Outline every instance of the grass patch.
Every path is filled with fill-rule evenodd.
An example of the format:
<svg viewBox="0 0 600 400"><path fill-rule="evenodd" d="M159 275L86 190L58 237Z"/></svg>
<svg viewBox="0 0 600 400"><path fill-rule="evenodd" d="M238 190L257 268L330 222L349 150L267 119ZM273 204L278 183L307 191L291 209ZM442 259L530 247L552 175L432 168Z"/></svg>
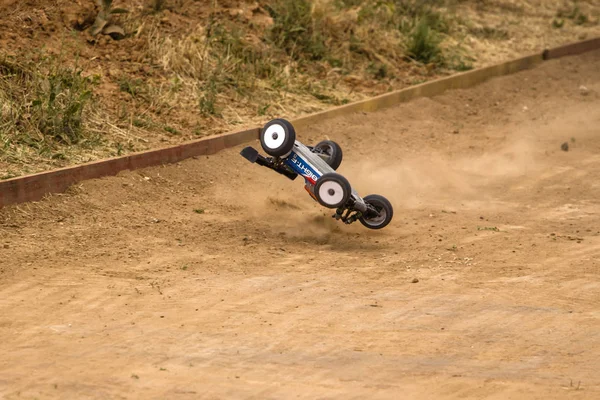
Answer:
<svg viewBox="0 0 600 400"><path fill-rule="evenodd" d="M409 36L407 50L408 56L416 60L426 64L431 63L440 63L443 59L440 46L441 40L437 32L431 29L429 21L425 18L419 21Z"/></svg>
<svg viewBox="0 0 600 400"><path fill-rule="evenodd" d="M262 116L266 116L269 109L271 106L271 104L261 104L263 105L259 105L257 111L257 115Z"/></svg>
<svg viewBox="0 0 600 400"><path fill-rule="evenodd" d="M175 128L167 125L163 127L164 130L169 133L173 135L181 135L181 132Z"/></svg>
<svg viewBox="0 0 600 400"><path fill-rule="evenodd" d="M379 62L372 62L368 64L367 70L375 79L380 80L384 79L389 76L388 66L386 64Z"/></svg>
<svg viewBox="0 0 600 400"><path fill-rule="evenodd" d="M299 59L306 58L310 60L319 60L323 59L327 52L327 46L325 42L325 36L322 27L322 19L317 15L313 13L314 9L312 3L308 0L275 0L266 6L274 22L269 33L269 39L278 47L282 49L291 57L295 59Z"/></svg>
<svg viewBox="0 0 600 400"><path fill-rule="evenodd" d="M500 231L499 228L495 227L478 227L477 230L480 231L491 231L498 232Z"/></svg>
<svg viewBox="0 0 600 400"><path fill-rule="evenodd" d="M564 19L554 18L552 22L552 24L553 28L558 29L562 28L564 25L565 21Z"/></svg>
<svg viewBox="0 0 600 400"><path fill-rule="evenodd" d="M155 125L152 120L145 118L147 119L141 118L133 118L132 123L133 126L139 128L150 128L154 126Z"/></svg>
<svg viewBox="0 0 600 400"><path fill-rule="evenodd" d="M76 144L87 138L85 121L93 105L93 91L96 81L92 78L83 76L81 69L64 67L58 59L49 58L38 64L32 62L26 63L6 58L0 61L0 111L2 115L2 123L0 127L4 140L37 148L51 146L55 143L66 144Z"/></svg>
<svg viewBox="0 0 600 400"><path fill-rule="evenodd" d="M118 79L118 83L119 89L123 92L130 94L134 98L142 97L148 94L148 90L147 86L142 79L131 79L127 76L123 76Z"/></svg>
<svg viewBox="0 0 600 400"><path fill-rule="evenodd" d="M41 51L9 57L0 55L0 166L0 180L16 176L112 156L135 149L133 141L144 141L113 123L98 101L96 91L100 78L93 75L89 76L84 73L84 68L58 55L47 55Z"/></svg>
<svg viewBox="0 0 600 400"><path fill-rule="evenodd" d="M256 108L260 102L260 98L267 100L273 96L273 88L282 87L283 66L274 57L274 53L258 43L249 41L244 30L229 23L212 23L206 27L198 29L194 34L176 41L156 36L150 38L150 51L167 72L171 72L178 75L177 83L172 86L178 89L171 92L175 98L195 93L194 100L202 116L209 118L223 118L223 105L218 103L221 97L230 99L241 98L247 99L256 98ZM261 96L266 92L270 92L265 96Z"/></svg>
<svg viewBox="0 0 600 400"><path fill-rule="evenodd" d="M579 25L583 25L589 22L590 20L589 16L581 10L577 0L572 3L559 9L556 14L556 18L553 22L553 27L559 28L564 25L564 20L567 19L571 20L574 24Z"/></svg>
<svg viewBox="0 0 600 400"><path fill-rule="evenodd" d="M213 115L220 116L216 105L217 101L218 87L218 75L215 69L215 73L209 77L209 78L200 89L199 98L199 108L201 113L206 116Z"/></svg>

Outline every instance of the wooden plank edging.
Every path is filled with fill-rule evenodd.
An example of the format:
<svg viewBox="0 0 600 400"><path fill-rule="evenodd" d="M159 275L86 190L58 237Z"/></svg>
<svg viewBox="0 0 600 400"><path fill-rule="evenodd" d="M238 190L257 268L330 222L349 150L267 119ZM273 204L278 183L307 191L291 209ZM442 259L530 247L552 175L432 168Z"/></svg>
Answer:
<svg viewBox="0 0 600 400"><path fill-rule="evenodd" d="M544 60L547 60L576 55L595 50L600 48L600 37L598 37L557 47L550 49L546 49L542 54Z"/></svg>
<svg viewBox="0 0 600 400"><path fill-rule="evenodd" d="M469 71L391 92L367 99L295 119L292 122L296 128L303 128L309 125L326 119L361 111L370 112L386 108L421 97L432 97L453 89L465 89L475 86L495 77L507 75L533 67L543 62L542 53L523 57L500 64Z"/></svg>
<svg viewBox="0 0 600 400"><path fill-rule="evenodd" d="M260 128L253 128L245 131L219 135L190 142L170 147L130 154L125 156L102 160L10 179L0 182L0 207L12 204L39 200L49 193L61 193L77 182L114 175L125 170L134 170L164 164L176 163L182 160L196 156L214 154L226 148L233 147L258 138Z"/></svg>
<svg viewBox="0 0 600 400"><path fill-rule="evenodd" d="M175 163L194 156L215 154L221 150L256 140L259 136L260 126L242 131L229 133L201 139L166 148L156 149L64 168L0 181L0 207L20 203L40 200L47 194L64 192L70 186L80 181L114 175L125 170L132 170L165 164ZM600 38L594 38L545 50L541 53L530 55L495 65L469 71L399 90L295 119L291 121L298 129L323 120L362 111L371 112L389 107L421 97L432 97L453 89L465 89L475 86L493 78L508 75L534 67L546 60L575 55L594 50L600 49Z"/></svg>

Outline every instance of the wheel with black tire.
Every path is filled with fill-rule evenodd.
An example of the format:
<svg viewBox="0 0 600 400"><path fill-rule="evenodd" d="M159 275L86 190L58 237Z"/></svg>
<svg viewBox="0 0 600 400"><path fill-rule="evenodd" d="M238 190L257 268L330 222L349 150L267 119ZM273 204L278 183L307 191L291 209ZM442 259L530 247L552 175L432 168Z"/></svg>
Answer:
<svg viewBox="0 0 600 400"><path fill-rule="evenodd" d="M382 229L390 223L393 217L393 208L390 202L384 197L380 195L373 194L364 197L363 200L376 211L376 213L372 211L364 214L359 220L363 225L370 229Z"/></svg>
<svg viewBox="0 0 600 400"><path fill-rule="evenodd" d="M314 190L315 196L320 204L325 207L335 209L344 206L350 197L352 189L347 179L338 173L326 173L317 180Z"/></svg>
<svg viewBox="0 0 600 400"><path fill-rule="evenodd" d="M264 151L269 155L275 157L285 157L291 152L294 146L296 138L295 130L291 123L283 119L275 119L266 124L261 131L260 136L261 145Z"/></svg>
<svg viewBox="0 0 600 400"><path fill-rule="evenodd" d="M341 147L336 142L329 140L325 140L320 142L314 146L312 151L320 156L332 169L337 170L341 163L343 158L343 153Z"/></svg>

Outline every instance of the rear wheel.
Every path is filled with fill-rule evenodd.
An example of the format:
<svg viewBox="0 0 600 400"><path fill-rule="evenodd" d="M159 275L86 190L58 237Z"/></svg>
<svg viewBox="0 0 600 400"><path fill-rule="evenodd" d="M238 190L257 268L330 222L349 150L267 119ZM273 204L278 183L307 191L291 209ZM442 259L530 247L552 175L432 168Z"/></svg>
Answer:
<svg viewBox="0 0 600 400"><path fill-rule="evenodd" d="M269 155L275 157L285 157L291 152L294 146L296 138L295 130L291 123L283 119L277 119L269 122L265 125L261 131L260 138L261 145L264 151Z"/></svg>
<svg viewBox="0 0 600 400"><path fill-rule="evenodd" d="M390 223L393 217L393 208L390 202L385 197L374 194L363 197L363 200L377 212L368 211L358 220L365 226L370 229L382 229Z"/></svg>
<svg viewBox="0 0 600 400"><path fill-rule="evenodd" d="M317 180L314 190L315 196L318 202L325 207L335 209L344 206L347 202L351 194L352 189L347 179L341 175L336 173L326 173Z"/></svg>
<svg viewBox="0 0 600 400"><path fill-rule="evenodd" d="M341 147L336 142L329 140L324 140L315 145L312 151L322 157L331 168L335 170L339 167L342 161L343 157L343 153Z"/></svg>

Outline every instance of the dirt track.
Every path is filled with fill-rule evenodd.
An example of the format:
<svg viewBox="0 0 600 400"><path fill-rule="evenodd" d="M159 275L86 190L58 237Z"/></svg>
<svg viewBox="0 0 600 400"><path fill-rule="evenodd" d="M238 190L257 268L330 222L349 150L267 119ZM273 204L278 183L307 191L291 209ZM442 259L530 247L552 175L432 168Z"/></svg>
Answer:
<svg viewBox="0 0 600 400"><path fill-rule="evenodd" d="M549 62L536 69L490 82L477 88L413 102L382 112L333 120L298 134L307 143L328 136L343 146L346 158L340 169L363 195L374 192L388 196L395 204L395 221L381 233L336 223L303 192L301 185L248 163L238 155L240 148L173 166L149 169L81 184L65 195L0 211L0 399L45 398L491 398L600 398L600 329L600 52ZM582 96L580 84L591 90ZM568 140L569 152L559 149Z"/></svg>

